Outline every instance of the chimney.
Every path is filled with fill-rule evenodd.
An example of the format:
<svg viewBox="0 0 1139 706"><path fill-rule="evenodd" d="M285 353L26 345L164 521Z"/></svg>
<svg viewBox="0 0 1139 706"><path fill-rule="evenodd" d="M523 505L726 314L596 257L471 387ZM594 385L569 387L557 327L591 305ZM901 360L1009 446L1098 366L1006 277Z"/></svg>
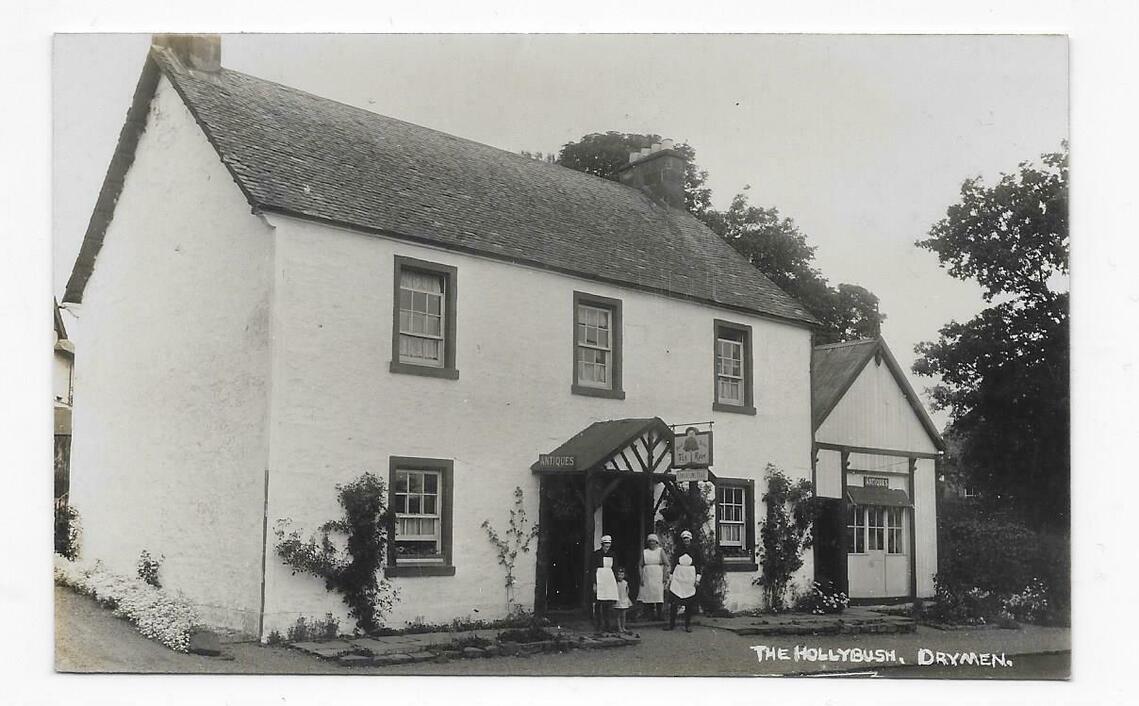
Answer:
<svg viewBox="0 0 1139 706"><path fill-rule="evenodd" d="M653 199L679 209L686 209L684 179L686 164L685 158L675 150L673 140L663 140L650 146L630 153L628 164L618 169L616 173L621 183L647 192Z"/></svg>
<svg viewBox="0 0 1139 706"><path fill-rule="evenodd" d="M184 67L194 70L206 72L217 72L221 67L221 36L216 34L155 34L152 39L152 44L169 50Z"/></svg>

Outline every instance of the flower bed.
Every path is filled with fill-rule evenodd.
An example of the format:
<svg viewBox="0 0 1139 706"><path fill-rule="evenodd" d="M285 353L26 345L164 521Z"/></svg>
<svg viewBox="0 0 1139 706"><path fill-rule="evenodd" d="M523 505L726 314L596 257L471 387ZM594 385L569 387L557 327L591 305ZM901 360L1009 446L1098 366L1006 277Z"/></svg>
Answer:
<svg viewBox="0 0 1139 706"><path fill-rule="evenodd" d="M69 560L56 554L54 565L55 582L93 598L101 604L113 609L114 615L125 618L135 624L141 634L179 652L188 652L191 635L201 626L201 621L193 607L183 600L155 587L136 577L126 577L114 574L105 569L100 562L88 563Z"/></svg>

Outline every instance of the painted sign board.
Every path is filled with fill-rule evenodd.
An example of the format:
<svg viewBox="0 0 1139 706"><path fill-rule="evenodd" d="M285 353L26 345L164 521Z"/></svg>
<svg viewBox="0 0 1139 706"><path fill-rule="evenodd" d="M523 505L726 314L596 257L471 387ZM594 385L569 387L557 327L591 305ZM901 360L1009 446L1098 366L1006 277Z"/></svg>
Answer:
<svg viewBox="0 0 1139 706"><path fill-rule="evenodd" d="M888 478L883 477L865 476L863 483L865 487L880 487L889 488L889 483Z"/></svg>
<svg viewBox="0 0 1139 706"><path fill-rule="evenodd" d="M709 478L709 473L707 468L684 468L676 470L675 477L676 482L706 482Z"/></svg>
<svg viewBox="0 0 1139 706"><path fill-rule="evenodd" d="M712 464L712 431L700 431L694 427L688 427L683 434L675 434L673 446L673 468L706 468Z"/></svg>
<svg viewBox="0 0 1139 706"><path fill-rule="evenodd" d="M544 470L552 470L573 469L576 464L576 455L571 455L539 454L538 465L539 469Z"/></svg>

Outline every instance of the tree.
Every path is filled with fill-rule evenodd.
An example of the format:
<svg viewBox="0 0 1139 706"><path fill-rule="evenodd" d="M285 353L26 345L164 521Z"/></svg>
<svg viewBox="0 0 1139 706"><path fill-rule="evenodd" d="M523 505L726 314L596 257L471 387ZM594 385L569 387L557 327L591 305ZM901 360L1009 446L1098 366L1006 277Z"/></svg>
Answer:
<svg viewBox="0 0 1139 706"><path fill-rule="evenodd" d="M813 264L816 248L808 244L805 236L791 219L780 216L778 209L750 206L746 193L736 195L727 211L709 210L702 219L713 231L737 250L779 287L799 300L824 325L815 340L820 344L876 337L885 318L878 310L878 298L866 288L850 284L841 284L836 288L830 287L827 280Z"/></svg>
<svg viewBox="0 0 1139 706"><path fill-rule="evenodd" d="M590 133L578 140L564 144L558 155L557 163L565 167L615 181L617 170L628 163L630 153L661 142L662 138L655 134L624 133L610 131L605 133ZM711 190L705 186L708 173L698 168L695 161L696 152L688 143L678 143L673 148L686 159L685 182L686 209L695 216L700 217L711 207Z"/></svg>
<svg viewBox="0 0 1139 706"><path fill-rule="evenodd" d="M1024 161L1015 174L1005 174L991 187L975 177L962 183L961 198L916 246L935 252L953 277L978 281L986 302L997 301L965 324L952 321L941 328L939 341L918 343L913 371L919 374L940 377L941 383L931 389L934 408L949 410L953 435L960 441L955 461L988 498L1010 504L1034 526L1067 530L1070 504L1068 293L1055 285L1068 272L1069 242L1067 206L1068 155L1066 142L1060 152L1042 155L1039 166Z"/></svg>

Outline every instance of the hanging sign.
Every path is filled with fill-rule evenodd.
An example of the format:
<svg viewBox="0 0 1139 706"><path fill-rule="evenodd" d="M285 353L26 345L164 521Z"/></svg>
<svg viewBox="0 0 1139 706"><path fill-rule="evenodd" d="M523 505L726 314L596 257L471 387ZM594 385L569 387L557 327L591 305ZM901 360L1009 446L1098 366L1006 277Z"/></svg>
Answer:
<svg viewBox="0 0 1139 706"><path fill-rule="evenodd" d="M693 427L688 427L683 434L676 434L674 438L672 468L706 468L712 464L712 431L701 431Z"/></svg>

